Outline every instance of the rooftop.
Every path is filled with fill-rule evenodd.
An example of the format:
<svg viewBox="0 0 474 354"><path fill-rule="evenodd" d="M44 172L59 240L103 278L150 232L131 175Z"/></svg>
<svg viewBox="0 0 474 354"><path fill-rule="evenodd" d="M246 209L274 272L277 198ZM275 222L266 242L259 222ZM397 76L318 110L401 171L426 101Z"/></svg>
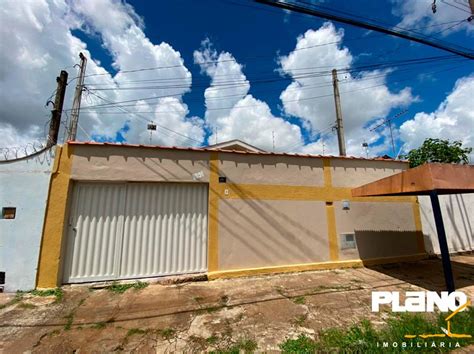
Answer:
<svg viewBox="0 0 474 354"><path fill-rule="evenodd" d="M216 148L215 146L201 147L188 147L168 146L137 144L107 143L109 142L92 142L72 141L68 141L67 144L72 145L93 146L118 147L152 149L172 150L183 151L210 152L220 151L221 152L238 154L251 155L280 156L282 156L312 158L328 158L337 159L356 160L379 161L405 163L408 161L402 160L398 160L383 158L384 157L367 158L351 156L318 155L314 154L280 153L282 152L252 151L246 151L223 148Z"/></svg>

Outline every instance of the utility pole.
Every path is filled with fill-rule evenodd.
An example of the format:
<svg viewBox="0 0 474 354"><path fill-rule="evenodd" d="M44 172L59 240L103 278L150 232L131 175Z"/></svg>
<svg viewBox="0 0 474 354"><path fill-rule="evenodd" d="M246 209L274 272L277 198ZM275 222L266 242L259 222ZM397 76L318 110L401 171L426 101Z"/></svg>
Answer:
<svg viewBox="0 0 474 354"><path fill-rule="evenodd" d="M57 83L57 87L53 110L51 112L51 118L49 130L47 144L47 148L57 144L59 130L61 119L66 88L67 84L68 74L66 71L62 70L59 77L56 78Z"/></svg>
<svg viewBox="0 0 474 354"><path fill-rule="evenodd" d="M469 0L469 4L471 9L471 15L474 16L474 0Z"/></svg>
<svg viewBox="0 0 474 354"><path fill-rule="evenodd" d="M336 126L338 139L339 151L339 156L346 156L346 150L344 136L342 113L340 102L340 96L339 92L337 74L337 70L333 68L332 72L332 76L334 93L335 106L336 116Z"/></svg>
<svg viewBox="0 0 474 354"><path fill-rule="evenodd" d="M79 113L80 109L82 92L84 88L84 79L87 61L86 57L80 52L79 56L81 60L79 67L79 75L77 81L74 98L73 104L71 112L71 120L69 130L68 140L74 140L76 139L78 119L79 119Z"/></svg>

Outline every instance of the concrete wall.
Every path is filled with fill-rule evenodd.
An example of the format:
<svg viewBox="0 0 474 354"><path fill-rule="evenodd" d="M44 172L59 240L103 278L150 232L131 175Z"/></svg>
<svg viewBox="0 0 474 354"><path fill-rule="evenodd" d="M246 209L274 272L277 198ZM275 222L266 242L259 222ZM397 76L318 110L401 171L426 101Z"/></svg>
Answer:
<svg viewBox="0 0 474 354"><path fill-rule="evenodd" d="M444 224L447 236L448 244L450 252L459 252L474 251L474 194L459 194L457 195L443 195L439 197L442 210ZM430 198L426 196L419 197L422 224L426 251L431 254L440 254L439 245Z"/></svg>
<svg viewBox="0 0 474 354"><path fill-rule="evenodd" d="M262 184L300 186L324 186L323 165L323 159L282 156L273 156L242 154L219 153L219 163L218 168L221 176L226 176L229 183L242 184Z"/></svg>
<svg viewBox="0 0 474 354"><path fill-rule="evenodd" d="M343 210L342 202L335 202L336 220L336 226L337 234L346 233L354 233L356 238L357 250L350 249L340 250L340 259L368 259L384 257L393 257L419 253L417 239L412 203L362 202L354 202L350 201L349 210Z"/></svg>
<svg viewBox="0 0 474 354"><path fill-rule="evenodd" d="M208 251L208 274L210 278L255 274L266 272L323 269L331 267L362 265L361 260L392 259L424 253L420 219L415 197L386 197L352 198L351 188L400 172L408 167L407 163L373 160L334 158L300 157L296 156L178 150L156 148L73 144L65 147L59 163L58 173L53 174L50 200L54 200L48 208L38 280L38 287L51 287L59 281L61 249L63 242L61 237L67 213L67 199L71 180L97 181L170 182L204 182L209 184ZM340 233L352 232L356 234L358 249L350 251L340 251ZM341 203L350 200L350 210L344 211ZM225 181L218 177L226 177Z"/></svg>
<svg viewBox="0 0 474 354"><path fill-rule="evenodd" d="M35 157L15 162L5 163L0 163L0 207L16 207L16 219L0 219L0 271L6 272L6 278L5 291L12 292L19 290L30 290L35 288L36 273L47 198L53 160L52 151L47 151Z"/></svg>
<svg viewBox="0 0 474 354"><path fill-rule="evenodd" d="M400 172L408 168L407 163L390 161L379 161L355 159L331 159L331 165L332 185L335 187L347 187L354 188Z"/></svg>
<svg viewBox="0 0 474 354"><path fill-rule="evenodd" d="M146 148L139 148L112 146L74 145L74 152L71 178L75 180L106 181L132 181L155 182L165 181L176 182L209 182L209 152L194 152Z"/></svg>
<svg viewBox="0 0 474 354"><path fill-rule="evenodd" d="M218 175L227 177L227 184L217 184L219 197L218 216L219 271L250 268L275 267L287 265L345 260L361 260L420 254L424 252L420 246L421 234L416 222L414 197L390 198L368 198L367 202L352 197L349 189L400 172L409 166L403 162L339 159L330 159L312 158L218 153ZM355 233L357 250L339 250L340 233ZM350 200L350 210L343 210L342 200ZM331 255L331 241L334 248Z"/></svg>
<svg viewBox="0 0 474 354"><path fill-rule="evenodd" d="M219 269L235 269L279 266L293 264L311 263L329 260L329 255L325 203L316 201L247 200L230 199L222 201L219 206Z"/></svg>

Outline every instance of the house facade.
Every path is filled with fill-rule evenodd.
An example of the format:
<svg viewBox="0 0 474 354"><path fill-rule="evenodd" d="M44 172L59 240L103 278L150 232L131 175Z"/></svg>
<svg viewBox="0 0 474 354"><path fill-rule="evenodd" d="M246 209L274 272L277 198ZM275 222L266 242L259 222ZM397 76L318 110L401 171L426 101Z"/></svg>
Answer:
<svg viewBox="0 0 474 354"><path fill-rule="evenodd" d="M0 269L1 277L0 288L6 292L14 292L18 290L30 290L36 287L36 274L42 233L52 168L54 161L54 147L33 156L7 161L0 161L0 200L2 212L0 220Z"/></svg>
<svg viewBox="0 0 474 354"><path fill-rule="evenodd" d="M210 279L257 274L346 267L418 259L426 256L419 205L416 197L392 197L352 198L351 188L400 172L408 167L408 163L392 160L281 154L245 150L231 151L213 148L169 148L149 146L70 142L58 150L48 201L36 285L42 289L68 283L140 278L184 274L206 274Z"/></svg>

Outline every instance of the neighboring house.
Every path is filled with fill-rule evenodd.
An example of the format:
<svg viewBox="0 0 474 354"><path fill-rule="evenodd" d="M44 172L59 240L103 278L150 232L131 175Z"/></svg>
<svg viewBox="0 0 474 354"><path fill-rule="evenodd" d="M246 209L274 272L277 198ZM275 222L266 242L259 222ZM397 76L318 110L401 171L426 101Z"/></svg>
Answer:
<svg viewBox="0 0 474 354"><path fill-rule="evenodd" d="M242 151L242 141L203 148L174 148L119 144L70 142L58 150L48 201L38 272L38 288L53 287L61 284L197 273L206 273L210 279L255 274L345 267L417 259L425 256L420 214L416 196L392 197L352 198L351 188L400 172L409 167L406 162L390 160L269 153L250 146Z"/></svg>
<svg viewBox="0 0 474 354"><path fill-rule="evenodd" d="M455 195L442 195L439 197L442 210L444 224L446 231L449 250L453 253L474 251L474 194L459 194ZM425 245L426 249L429 254L440 254L440 250L433 213L429 196L420 196L419 199L423 229L425 237Z"/></svg>
<svg viewBox="0 0 474 354"><path fill-rule="evenodd" d="M36 285L36 273L42 232L49 187L51 173L54 157L52 148L30 157L22 158L12 161L0 161L0 206L2 210L2 215L0 221L0 273L4 278L3 290L9 292L34 289Z"/></svg>
<svg viewBox="0 0 474 354"><path fill-rule="evenodd" d="M266 151L249 144L237 139L236 139L216 144L208 146L205 148L212 150L224 150L232 151L255 152L266 152Z"/></svg>

